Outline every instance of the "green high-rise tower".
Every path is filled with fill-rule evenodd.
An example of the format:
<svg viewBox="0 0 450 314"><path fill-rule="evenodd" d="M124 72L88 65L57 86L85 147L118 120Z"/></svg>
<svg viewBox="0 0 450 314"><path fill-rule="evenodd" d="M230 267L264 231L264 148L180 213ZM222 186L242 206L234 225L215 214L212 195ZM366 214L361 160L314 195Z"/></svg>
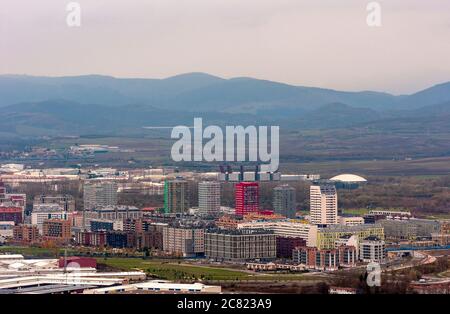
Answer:
<svg viewBox="0 0 450 314"><path fill-rule="evenodd" d="M189 207L188 201L187 197L188 185L187 181L178 178L171 180L166 180L164 187L164 209L165 213L184 213L188 211Z"/></svg>

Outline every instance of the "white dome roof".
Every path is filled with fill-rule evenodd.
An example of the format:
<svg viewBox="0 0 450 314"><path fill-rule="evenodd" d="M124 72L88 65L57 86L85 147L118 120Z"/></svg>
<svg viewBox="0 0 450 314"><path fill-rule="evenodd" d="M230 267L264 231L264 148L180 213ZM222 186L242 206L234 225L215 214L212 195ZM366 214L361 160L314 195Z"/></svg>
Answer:
<svg viewBox="0 0 450 314"><path fill-rule="evenodd" d="M330 180L332 181L349 182L366 182L368 181L364 178L360 176L352 174L342 174L331 178Z"/></svg>

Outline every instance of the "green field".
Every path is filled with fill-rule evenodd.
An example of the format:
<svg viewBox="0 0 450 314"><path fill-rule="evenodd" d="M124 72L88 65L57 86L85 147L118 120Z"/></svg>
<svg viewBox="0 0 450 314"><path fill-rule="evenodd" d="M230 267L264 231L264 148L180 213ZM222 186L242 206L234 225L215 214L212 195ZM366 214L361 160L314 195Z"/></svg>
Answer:
<svg viewBox="0 0 450 314"><path fill-rule="evenodd" d="M359 208L361 209L354 208L356 209L343 209L343 213L350 215L359 216L364 216L364 215L369 213L369 210L364 208Z"/></svg>
<svg viewBox="0 0 450 314"><path fill-rule="evenodd" d="M248 274L242 271L236 270L232 270L221 268L203 266L189 265L179 263L171 261L157 260L147 260L132 258L111 258L105 259L99 258L97 262L111 267L123 270L133 270L138 269L144 271L148 274L156 277L170 280L183 279L198 279L221 280L239 280L248 277Z"/></svg>
<svg viewBox="0 0 450 314"><path fill-rule="evenodd" d="M110 269L123 270L140 270L144 271L149 275L157 278L169 280L195 280L218 281L251 281L255 280L272 281L294 281L317 280L321 278L302 273L256 273L248 271L244 269L234 269L218 266L196 265L187 264L184 260L162 259L144 259L137 257L110 257L106 258L102 257L97 257L97 261L100 266L106 266ZM0 254L21 254L28 257L56 258L65 254L65 248L45 248L31 247L5 246L0 248ZM76 249L70 248L66 250L68 256L86 255L85 252Z"/></svg>
<svg viewBox="0 0 450 314"><path fill-rule="evenodd" d="M161 279L174 280L192 280L221 281L241 281L245 280L250 281L256 280L273 281L289 281L318 280L318 277L300 273L298 274L291 274L287 273L281 274L259 273L255 273L243 270L220 267L215 267L199 265L189 265L181 262L162 260L147 260L132 258L114 258L102 259L97 259L99 264L103 264L116 269L125 270L140 270L144 271L148 274Z"/></svg>
<svg viewBox="0 0 450 314"><path fill-rule="evenodd" d="M439 277L446 278L450 277L450 270L446 270L448 271L445 271L441 273L440 272L437 276Z"/></svg>
<svg viewBox="0 0 450 314"><path fill-rule="evenodd" d="M437 213L439 214L434 214L425 216L426 219L450 219L450 213L446 214L441 214Z"/></svg>
<svg viewBox="0 0 450 314"><path fill-rule="evenodd" d="M369 209L365 208L353 208L351 209L343 209L343 213L345 214L357 216L363 216L367 214L369 214L370 210ZM407 209L403 208L372 208L371 210L381 210L400 211L407 211Z"/></svg>
<svg viewBox="0 0 450 314"><path fill-rule="evenodd" d="M53 249L49 248L29 247L11 246L0 246L0 253L19 254L26 256L40 257L55 258L56 256L60 256L64 255L65 249L63 248L57 248ZM67 255L75 254L77 252L72 249L67 249Z"/></svg>
<svg viewBox="0 0 450 314"><path fill-rule="evenodd" d="M66 252L68 256L81 256L102 257L107 253L109 257L114 254L109 250L98 250L91 248L66 248L62 247L58 248L32 247L16 246L0 246L0 254L20 254L26 257L56 258L62 256L64 256ZM141 258L144 254L140 252L135 252L133 253L128 253L127 255L124 253L117 255L117 253L113 256L126 257L136 257Z"/></svg>

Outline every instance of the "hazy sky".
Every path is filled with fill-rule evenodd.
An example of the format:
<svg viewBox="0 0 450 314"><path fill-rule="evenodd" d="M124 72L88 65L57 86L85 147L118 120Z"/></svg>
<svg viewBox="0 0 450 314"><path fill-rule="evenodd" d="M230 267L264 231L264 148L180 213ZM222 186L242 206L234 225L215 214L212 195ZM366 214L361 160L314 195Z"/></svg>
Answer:
<svg viewBox="0 0 450 314"><path fill-rule="evenodd" d="M81 27L68 27L66 23L66 0L0 0L0 73L6 73L59 76L63 75L102 74L123 77L142 77L161 78L187 72L206 72L224 77L248 76L300 85L324 87L348 90L376 90L397 93L409 93L450 79L450 0L392 0L378 1L382 8L382 27L368 27L366 21L368 0L77 0L81 7Z"/></svg>

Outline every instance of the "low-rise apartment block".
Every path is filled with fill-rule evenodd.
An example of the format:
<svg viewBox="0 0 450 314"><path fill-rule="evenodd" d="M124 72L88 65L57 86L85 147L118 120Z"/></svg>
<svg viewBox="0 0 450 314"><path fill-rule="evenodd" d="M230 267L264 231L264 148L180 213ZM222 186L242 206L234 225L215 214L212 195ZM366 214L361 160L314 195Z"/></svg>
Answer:
<svg viewBox="0 0 450 314"><path fill-rule="evenodd" d="M359 255L360 259L364 262L371 263L369 262L384 263L386 255L385 248L385 243L386 242L375 236L370 236L360 241L360 245Z"/></svg>
<svg viewBox="0 0 450 314"><path fill-rule="evenodd" d="M43 239L46 240L68 243L71 239L71 226L70 221L61 219L48 219L43 221Z"/></svg>
<svg viewBox="0 0 450 314"><path fill-rule="evenodd" d="M30 244L35 242L38 241L39 235L39 231L36 225L28 225L24 224L22 225L18 225L14 227L13 232L13 238L14 242L22 243L26 244Z"/></svg>
<svg viewBox="0 0 450 314"><path fill-rule="evenodd" d="M205 250L204 241L204 237L205 229L202 227L178 226L167 226L163 228L163 247L165 251L178 256L188 257L191 256L200 256L204 254Z"/></svg>
<svg viewBox="0 0 450 314"><path fill-rule="evenodd" d="M365 223L364 218L365 217L355 216L350 217L344 216L339 216L339 224L342 225L349 226L360 225Z"/></svg>
<svg viewBox="0 0 450 314"><path fill-rule="evenodd" d="M90 230L94 232L99 231L123 231L124 229L124 225L123 220L118 220L98 219L91 219L90 222Z"/></svg>
<svg viewBox="0 0 450 314"><path fill-rule="evenodd" d="M335 249L318 249L314 247L299 247L293 250L293 261L297 263L305 265L307 268L312 269L330 271L336 270L340 267L355 267L357 260L356 248L352 246L341 246Z"/></svg>
<svg viewBox="0 0 450 314"><path fill-rule="evenodd" d="M441 224L438 220L418 219L399 220L389 219L384 219L377 222L384 227L385 233L386 238L390 239L399 240L414 240L420 237L424 237L431 238L432 233L439 233L441 228Z"/></svg>
<svg viewBox="0 0 450 314"><path fill-rule="evenodd" d="M107 243L106 238L106 233L105 231L95 232L91 232L81 231L75 233L75 240L77 244L84 246L102 247L106 246Z"/></svg>
<svg viewBox="0 0 450 314"><path fill-rule="evenodd" d="M288 220L258 221L242 222L237 225L238 229L266 230L271 231L277 236L285 237L300 238L306 241L308 246L316 246L317 238L318 226L309 223L303 220L291 219L293 220Z"/></svg>
<svg viewBox="0 0 450 314"><path fill-rule="evenodd" d="M75 200L73 196L71 195L66 194L62 195L41 195L35 196L34 200L33 201L33 207L35 207L39 205L40 204L56 204L62 207L62 210L66 211L71 212L75 211Z"/></svg>
<svg viewBox="0 0 450 314"><path fill-rule="evenodd" d="M348 226L336 225L331 225L325 228L319 228L317 234L317 248L321 250L322 249L334 249L337 241L342 238L348 235L356 235L358 239L362 239L366 238L370 236L375 236L383 240L384 240L384 230L382 226L378 224L365 224L363 225Z"/></svg>
<svg viewBox="0 0 450 314"><path fill-rule="evenodd" d="M277 236L276 239L277 257L280 258L291 259L293 250L297 247L306 246L306 240L302 239L303 238L285 237Z"/></svg>
<svg viewBox="0 0 450 314"><path fill-rule="evenodd" d="M6 207L0 206L0 221L6 222L7 221L11 221L15 223L16 224L21 224L23 221L23 209L20 207Z"/></svg>
<svg viewBox="0 0 450 314"><path fill-rule="evenodd" d="M98 219L116 220L133 219L137 219L142 218L142 212L138 207L133 206L116 205L118 206L114 206L96 207L89 212L92 214L91 217L100 218Z"/></svg>
<svg viewBox="0 0 450 314"><path fill-rule="evenodd" d="M243 229L239 230L210 230L205 233L205 254L207 258L218 260L241 261L260 259L272 259L276 258L276 236L273 231L263 230L258 230Z"/></svg>

